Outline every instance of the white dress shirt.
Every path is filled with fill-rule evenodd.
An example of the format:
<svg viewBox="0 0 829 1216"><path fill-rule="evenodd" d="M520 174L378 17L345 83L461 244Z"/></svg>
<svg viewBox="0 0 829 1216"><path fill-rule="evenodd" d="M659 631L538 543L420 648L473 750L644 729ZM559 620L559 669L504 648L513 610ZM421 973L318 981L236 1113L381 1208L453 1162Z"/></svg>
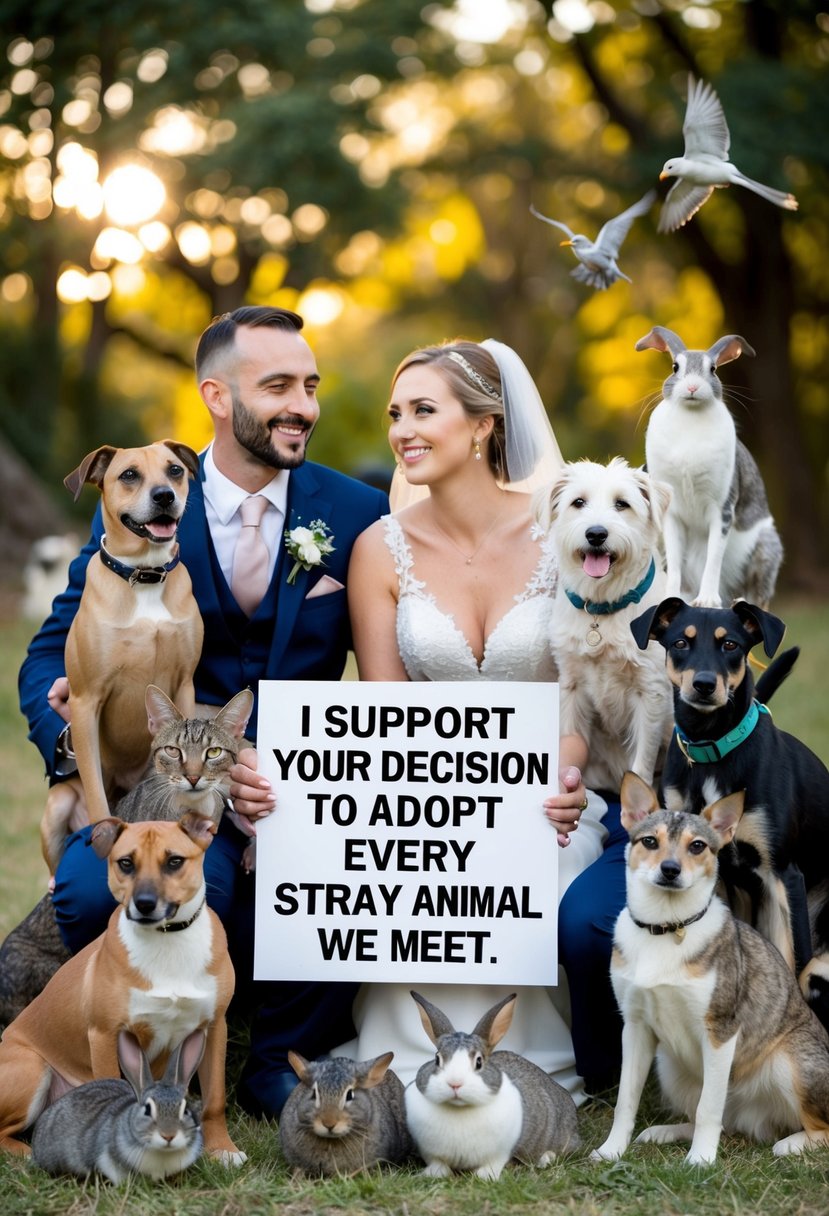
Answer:
<svg viewBox="0 0 829 1216"><path fill-rule="evenodd" d="M230 587L234 551L241 529L240 504L250 494L238 486L217 469L210 444L205 453L203 490L206 517L211 537L223 575ZM269 581L272 576L284 532L287 504L289 470L278 470L271 481L257 492L270 501L260 526L260 533L270 552Z"/></svg>

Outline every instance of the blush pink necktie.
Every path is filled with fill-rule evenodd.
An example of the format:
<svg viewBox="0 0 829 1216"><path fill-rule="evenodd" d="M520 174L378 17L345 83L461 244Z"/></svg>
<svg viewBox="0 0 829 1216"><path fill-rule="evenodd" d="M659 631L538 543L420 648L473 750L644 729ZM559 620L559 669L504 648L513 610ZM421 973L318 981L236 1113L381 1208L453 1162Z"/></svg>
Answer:
<svg viewBox="0 0 829 1216"><path fill-rule="evenodd" d="M239 509L242 523L234 554L231 581L231 590L236 601L249 617L255 613L268 587L270 552L260 533L260 524L269 501L261 494L244 499Z"/></svg>

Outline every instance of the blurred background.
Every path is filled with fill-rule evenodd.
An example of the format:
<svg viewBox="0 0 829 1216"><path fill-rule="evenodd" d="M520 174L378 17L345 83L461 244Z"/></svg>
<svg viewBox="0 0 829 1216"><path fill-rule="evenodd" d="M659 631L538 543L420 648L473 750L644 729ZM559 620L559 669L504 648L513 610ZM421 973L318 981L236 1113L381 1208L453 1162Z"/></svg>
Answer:
<svg viewBox="0 0 829 1216"><path fill-rule="evenodd" d="M7 587L15 588L33 540L73 528L84 539L91 501L73 519L63 477L87 451L170 436L199 447L209 437L191 370L195 339L213 315L247 302L296 308L304 317L322 372L322 418L310 450L312 457L360 476L389 477L391 462L382 425L390 376L399 359L416 345L457 336L505 340L523 355L540 388L567 459L619 454L641 464L648 409L669 369L667 357L632 347L655 323L677 330L689 346L704 347L727 331L742 334L758 352L723 371L738 429L761 465L786 548L781 587L807 593L827 586L827 461L829 460L829 12L803 0L0 0L0 550ZM787 214L744 190L717 191L689 225L669 236L655 230L668 183L657 182L668 156L680 154L688 73L709 80L719 92L731 129L731 157L745 174L797 194L800 210ZM557 231L530 216L530 205L588 235L656 185L661 204L635 222L619 258L631 280L597 293L570 278L575 260Z"/></svg>

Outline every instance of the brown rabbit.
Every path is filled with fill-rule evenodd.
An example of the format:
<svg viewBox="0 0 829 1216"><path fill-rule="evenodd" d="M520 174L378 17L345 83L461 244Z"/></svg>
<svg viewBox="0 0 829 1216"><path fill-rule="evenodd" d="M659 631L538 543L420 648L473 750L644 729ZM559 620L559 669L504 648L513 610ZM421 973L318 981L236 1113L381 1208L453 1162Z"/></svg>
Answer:
<svg viewBox="0 0 829 1216"><path fill-rule="evenodd" d="M406 1126L402 1082L389 1068L394 1054L390 1052L366 1062L358 1062L345 1057L332 1057L310 1062L291 1050L287 1058L301 1082L288 1097L279 1122L281 1144L287 1162L309 1176L347 1175L381 1162L399 1163L411 1153L412 1145Z"/></svg>

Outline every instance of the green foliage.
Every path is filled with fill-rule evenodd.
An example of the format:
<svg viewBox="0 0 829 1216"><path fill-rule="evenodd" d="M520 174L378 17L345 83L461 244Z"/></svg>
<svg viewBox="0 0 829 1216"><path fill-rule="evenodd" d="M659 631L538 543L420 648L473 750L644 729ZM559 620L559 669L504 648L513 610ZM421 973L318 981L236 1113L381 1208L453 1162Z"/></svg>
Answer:
<svg viewBox="0 0 829 1216"><path fill-rule="evenodd" d="M787 577L813 581L829 535L823 489L829 456L829 334L825 317L829 290L829 151L817 135L827 124L827 22L808 3L726 0L717 5L587 6L594 24L580 32L566 29L553 6L518 0L512 26L494 43L442 22L452 4L375 0L242 0L232 7L195 0L148 9L136 0L0 1L0 24L14 33L8 54L28 37L37 84L20 85L18 62L0 67L0 289L18 276L0 312L0 329L19 357L0 360L0 433L29 459L35 446L49 475L78 450L114 438L116 417L160 427L166 415L184 434L204 432L201 409L167 372L189 367L194 339L209 317L249 299L303 309L327 384L315 454L346 469L387 457L375 422L396 360L413 345L454 335L495 336L517 347L538 381L569 455L642 457L645 405L663 377L653 362L633 353L633 341L655 323L674 325L693 345L730 331L744 333L760 356L730 369L742 435L762 465L788 548ZM686 227L667 237L656 232L658 208L632 227L620 260L633 281L596 294L571 279L572 255L529 212L529 203L589 234L655 184L663 160L679 151L688 72L714 83L730 120L733 159L749 175L796 191L801 211L785 214L741 189L718 192ZM104 219L36 200L27 168L55 183L59 149L72 140L96 157L101 181L121 161L139 161L163 180L168 196L158 216L170 234L133 269L95 248ZM57 304L54 284L67 265L110 277L112 291L94 304ZM55 136L51 150L14 144L45 130ZM210 248L188 253L181 234L188 224ZM163 119L180 123L180 143L163 143ZM327 298L329 316L317 320L310 292ZM805 516L821 521L807 543L799 523ZM70 111L79 99L91 107L85 120ZM127 100L114 106L110 88L125 88Z"/></svg>

